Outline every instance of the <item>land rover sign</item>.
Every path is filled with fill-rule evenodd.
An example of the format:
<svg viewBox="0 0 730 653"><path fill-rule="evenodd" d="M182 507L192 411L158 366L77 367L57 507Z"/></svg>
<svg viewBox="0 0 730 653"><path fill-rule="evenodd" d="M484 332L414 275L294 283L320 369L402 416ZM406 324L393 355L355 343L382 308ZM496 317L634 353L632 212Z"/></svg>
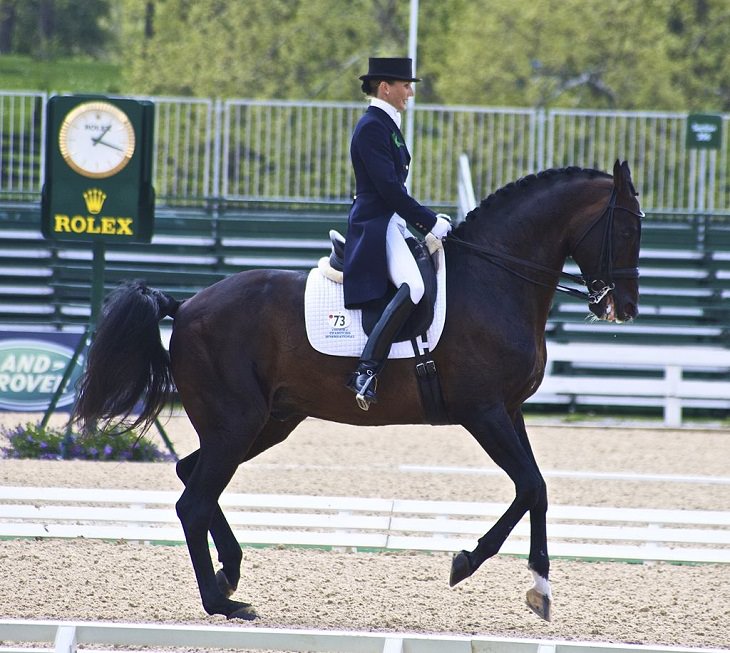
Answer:
<svg viewBox="0 0 730 653"><path fill-rule="evenodd" d="M30 337L0 339L0 410L23 411L34 411L46 409L60 385L74 352L74 344L69 341L70 347L64 342L55 342L49 339ZM74 400L74 388L83 368L83 361L80 357L58 402L58 407L70 407Z"/></svg>

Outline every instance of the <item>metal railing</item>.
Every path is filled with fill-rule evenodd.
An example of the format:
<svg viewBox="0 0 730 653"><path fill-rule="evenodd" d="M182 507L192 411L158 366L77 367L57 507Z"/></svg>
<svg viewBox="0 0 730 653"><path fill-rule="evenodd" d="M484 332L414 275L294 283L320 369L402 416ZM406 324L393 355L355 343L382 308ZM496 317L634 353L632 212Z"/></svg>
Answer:
<svg viewBox="0 0 730 653"><path fill-rule="evenodd" d="M44 93L13 93L0 91L0 198L3 194L11 193L15 199L26 199L38 194L42 184L42 174L45 164L45 107L48 96Z"/></svg>
<svg viewBox="0 0 730 653"><path fill-rule="evenodd" d="M470 162L476 196L479 200L506 183L542 169L572 165L610 170L616 157L628 160L644 207L653 210L710 210L716 212L730 211L730 190L728 186L729 116L723 116L723 134L719 150L688 150L685 141L687 113L601 111L554 109L550 110L454 106L415 105L412 194L433 206L457 206L459 156L465 152ZM185 98L147 97L156 106L154 173L156 193L162 204L203 205L212 199L277 202L350 203L354 185L349 156L349 137L365 106L361 103L197 99ZM42 186L46 143L45 94L0 92L0 199L37 199Z"/></svg>

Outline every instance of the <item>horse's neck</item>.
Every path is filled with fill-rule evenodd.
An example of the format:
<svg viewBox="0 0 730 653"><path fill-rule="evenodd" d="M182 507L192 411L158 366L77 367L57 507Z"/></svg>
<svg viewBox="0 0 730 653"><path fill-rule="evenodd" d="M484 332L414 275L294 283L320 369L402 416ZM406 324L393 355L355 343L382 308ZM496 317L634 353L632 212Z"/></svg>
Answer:
<svg viewBox="0 0 730 653"><path fill-rule="evenodd" d="M568 254L570 216L564 210L564 205L558 201L543 202L537 201L511 208L507 207L480 222L472 237L474 241L488 247L510 255L557 271L561 270Z"/></svg>
<svg viewBox="0 0 730 653"><path fill-rule="evenodd" d="M537 331L543 331L554 295L556 285L568 254L571 229L575 227L572 212L566 208L575 205L575 197L570 201L569 190L564 192L541 193L522 202L495 206L468 225L469 229L465 235L469 241L490 251L506 254L528 264L523 266L513 261L498 265L485 263L489 268L473 268L468 272L476 284L484 283L487 287L495 283L495 274L505 278L504 287L511 287L510 277L514 279L515 292L506 294L509 310L520 314L525 321L534 325ZM554 276L531 267L530 263L554 271ZM490 273L484 274L485 269Z"/></svg>

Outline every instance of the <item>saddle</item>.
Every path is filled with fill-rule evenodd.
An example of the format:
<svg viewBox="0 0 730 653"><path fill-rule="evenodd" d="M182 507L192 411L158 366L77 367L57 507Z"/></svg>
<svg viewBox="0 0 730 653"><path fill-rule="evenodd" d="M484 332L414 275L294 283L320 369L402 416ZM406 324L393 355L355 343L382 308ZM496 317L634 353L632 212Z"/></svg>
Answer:
<svg viewBox="0 0 730 653"><path fill-rule="evenodd" d="M425 292L413 313L396 336L394 342L409 341L427 331L433 320L437 291L437 273L427 241L420 241L413 237L407 237L406 242L417 264L424 282ZM329 235L332 246L330 255L325 264L320 261L320 269L327 266L334 274L329 274L326 270L322 270L328 278L342 284L344 266L345 238L337 230L330 230ZM388 304L398 289L390 283L385 297L363 304L359 307L362 312L362 326L365 333L369 335Z"/></svg>

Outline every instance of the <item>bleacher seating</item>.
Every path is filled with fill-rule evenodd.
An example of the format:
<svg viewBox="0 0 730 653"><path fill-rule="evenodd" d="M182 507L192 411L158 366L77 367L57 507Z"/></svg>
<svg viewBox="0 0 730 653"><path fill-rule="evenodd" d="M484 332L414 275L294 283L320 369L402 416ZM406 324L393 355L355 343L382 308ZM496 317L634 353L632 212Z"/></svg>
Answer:
<svg viewBox="0 0 730 653"><path fill-rule="evenodd" d="M108 243L105 247L104 294L112 290L121 280L143 279L153 286L182 299L234 272L252 268L282 268L307 269L316 265L317 259L329 252L328 229L345 229L346 207L318 212L257 208L249 210L219 210L213 214L201 210L179 209L160 209L156 210L155 233L151 243L129 244ZM25 329L81 329L89 320L93 278L93 247L87 242L45 241L40 232L40 215L38 206L24 205L0 207L0 325L6 329L12 326Z"/></svg>
<svg viewBox="0 0 730 653"><path fill-rule="evenodd" d="M345 230L347 207L221 206L211 210L158 208L153 241L148 244L107 244L105 257L104 292L108 292L122 280L139 278L177 297L184 297L236 271L259 267L310 268L329 251L328 229ZM730 347L730 216L650 215L644 220L640 264L640 317L632 324L617 325L589 320L586 302L558 293L549 317L548 338L559 342L590 341L624 344L685 344ZM0 325L5 329L15 326L31 329L79 329L88 322L93 274L93 253L89 243L47 241L41 236L39 208L35 204L0 204ZM569 261L566 270L576 273L578 268Z"/></svg>
<svg viewBox="0 0 730 653"><path fill-rule="evenodd" d="M730 347L730 216L666 215L649 215L643 225L640 259L640 302L638 319L633 323L619 325L580 320L589 314L585 302L557 294L550 316L550 337L558 341L606 339L607 333L612 344L680 344ZM577 267L568 264L567 270L577 274Z"/></svg>

